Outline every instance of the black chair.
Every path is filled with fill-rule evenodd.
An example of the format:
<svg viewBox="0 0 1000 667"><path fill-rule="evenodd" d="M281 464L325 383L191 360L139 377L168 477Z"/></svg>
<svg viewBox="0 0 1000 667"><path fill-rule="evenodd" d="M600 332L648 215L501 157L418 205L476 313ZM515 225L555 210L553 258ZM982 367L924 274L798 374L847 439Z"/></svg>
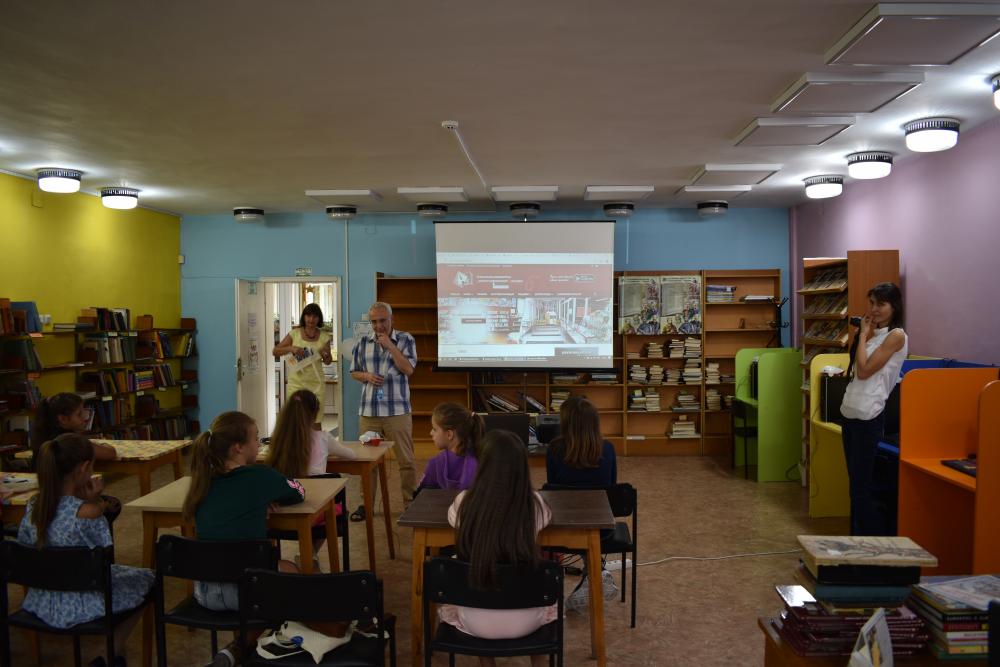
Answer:
<svg viewBox="0 0 1000 667"><path fill-rule="evenodd" d="M752 411L743 401L733 400L731 406L731 415L733 439L732 467L735 467L736 451L736 438L742 438L744 467L744 478L748 480L750 467L748 443L750 439L756 439L758 434L757 427L751 423L750 419Z"/></svg>
<svg viewBox="0 0 1000 667"><path fill-rule="evenodd" d="M636 620L637 568L637 491L630 483L619 483L609 487L594 487L545 484L543 490L559 491L568 490L605 490L612 513L616 518L631 517L631 530L626 522L616 521L614 529L610 531L602 531L601 546L601 554L621 554L622 573L621 592L621 601L625 602L626 588L626 576L625 567L627 554L631 555L632 565L631 569L632 589L630 628L635 628ZM578 550L552 549L556 551L565 551L573 553L584 553Z"/></svg>
<svg viewBox="0 0 1000 667"><path fill-rule="evenodd" d="M269 540L213 541L200 541L172 535L164 535L156 543L155 619L157 658L160 667L167 667L167 658L165 625L170 624L209 630L211 635L211 649L213 657L218 651L217 631L238 631L240 624L238 611L213 611L202 606L190 595L169 611L165 611L164 576L195 581L238 584L247 568L277 569L279 553ZM262 627L263 623L257 622L256 627Z"/></svg>
<svg viewBox="0 0 1000 667"><path fill-rule="evenodd" d="M334 502L342 507L343 513L336 516L336 524L338 536L342 541L341 568L344 572L350 570L350 549L349 526L347 510L346 487L334 497ZM280 551L280 540L298 540L298 535L297 531L287 530L269 529L267 533L268 538L275 541ZM312 527L312 538L314 543L326 538L326 528L324 523ZM312 476L308 478L338 478L342 476L338 473L330 473ZM311 554L307 557L312 558Z"/></svg>
<svg viewBox="0 0 1000 667"><path fill-rule="evenodd" d="M449 653L449 666L454 667L456 654L489 657L503 657L548 654L550 666L563 664L563 575L561 567L556 563L544 560L535 572L525 566L502 565L498 567L499 589L495 591L473 590L469 584L469 564L455 559L438 557L425 562L423 573L423 594L424 661L425 667L430 667L433 653L437 651ZM471 636L444 622L440 622L432 638L432 622L431 603L490 609L519 609L557 604L557 619L527 636L509 639L484 639Z"/></svg>
<svg viewBox="0 0 1000 667"><path fill-rule="evenodd" d="M319 664L326 666L356 667L385 665L386 647L388 643L391 667L396 666L395 617L384 613L382 584L371 571L310 575L277 573L266 570L251 569L246 572L240 583L240 635L242 644L246 645L246 633L252 619L262 619L271 627L278 627L283 621L312 622L358 621L362 629L372 620L377 624L375 639L355 634L350 641L327 653ZM285 657L276 662L259 656L254 651L244 657L242 665L280 665L284 667L312 667L316 664L307 652Z"/></svg>
<svg viewBox="0 0 1000 667"><path fill-rule="evenodd" d="M19 627L30 631L73 636L74 665L80 667L82 663L80 641L80 635L104 635L106 642L106 660L109 665L114 663L115 656L114 639L115 628L141 610L149 600L135 608L118 614L112 614L111 565L113 561L113 547L83 548L70 548L52 547L40 549L4 539L0 544L0 642L3 667L11 667L9 627ZM21 609L11 614L8 610L7 584L19 584L26 587L63 592L97 592L103 596L105 614L99 618L64 629L52 627L30 612Z"/></svg>

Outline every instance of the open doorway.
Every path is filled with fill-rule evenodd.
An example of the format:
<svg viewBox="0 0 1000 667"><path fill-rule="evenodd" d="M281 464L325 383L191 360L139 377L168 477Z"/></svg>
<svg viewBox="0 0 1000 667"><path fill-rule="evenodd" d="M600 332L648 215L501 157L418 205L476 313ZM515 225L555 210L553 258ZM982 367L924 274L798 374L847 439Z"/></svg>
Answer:
<svg viewBox="0 0 1000 667"><path fill-rule="evenodd" d="M258 349L260 371L258 376L255 372L257 364L236 363L250 372L238 372L238 405L258 422L262 436L272 432L279 412L286 398L286 376L285 361L270 354L272 348L298 324L302 310L307 304L316 303L323 312L323 329L332 335L331 350L334 362L323 366L325 388L323 404L322 425L324 430L338 433L341 420L342 390L339 374L339 352L341 307L340 278L323 276L303 278L281 278L265 277L253 283L256 287L246 287L237 289L261 293L263 299L238 301L239 310L260 310L258 314L238 313L237 328L238 347L242 359L244 349ZM255 332L240 330L248 321L255 327L259 320L262 340L257 344ZM253 341L248 345L243 344L241 340Z"/></svg>

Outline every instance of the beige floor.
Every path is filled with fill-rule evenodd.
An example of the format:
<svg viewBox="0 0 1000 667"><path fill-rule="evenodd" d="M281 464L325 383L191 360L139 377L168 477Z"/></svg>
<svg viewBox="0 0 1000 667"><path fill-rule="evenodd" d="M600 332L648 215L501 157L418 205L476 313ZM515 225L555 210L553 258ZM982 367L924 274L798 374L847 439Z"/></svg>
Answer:
<svg viewBox="0 0 1000 667"><path fill-rule="evenodd" d="M662 665L722 666L763 664L763 640L756 626L757 616L773 613L781 606L772 585L789 581L798 555L789 554L688 561L680 557L704 558L795 549L797 533L842 534L848 529L846 519L809 520L806 514L806 491L794 483L759 484L745 480L725 465L709 458L632 458L619 460L619 479L632 482L639 490L640 567L637 629L628 628L628 605L615 600L605 607L608 664L617 666ZM397 558L389 561L383 533L376 528L379 567L386 589L385 607L399 618L399 665L407 665L409 645L410 536L406 530L397 531ZM168 628L170 665L199 665L210 659L207 633ZM590 665L587 615L569 612L566 621L566 665ZM140 519L127 509L115 526L118 562L135 566L140 560ZM46 637L43 648L42 665L72 665L70 640ZM127 503L138 495L138 483L130 477L112 480L109 491ZM356 565L367 562L363 525L353 524L352 559ZM15 665L33 665L23 633L14 632L12 646ZM139 665L139 630L132 636L128 659L131 666ZM400 511L398 480L393 471L390 478L394 512ZM171 479L166 467L154 477L154 487ZM284 556L296 554L295 545L284 543ZM90 658L99 650L98 643L87 643ZM527 659L500 662L504 665L527 665ZM475 659L457 659L459 665L476 665ZM168 593L168 601L181 592L174 586ZM540 484L545 471L535 470ZM356 483L351 485L355 499L358 495ZM434 664L448 664L441 657Z"/></svg>

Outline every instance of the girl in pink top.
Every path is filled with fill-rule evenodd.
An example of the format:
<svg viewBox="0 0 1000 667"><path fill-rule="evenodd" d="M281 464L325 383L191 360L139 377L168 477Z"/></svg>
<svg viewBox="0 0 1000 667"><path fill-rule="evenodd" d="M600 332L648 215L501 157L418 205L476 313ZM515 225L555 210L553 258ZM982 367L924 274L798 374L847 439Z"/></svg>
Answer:
<svg viewBox="0 0 1000 667"><path fill-rule="evenodd" d="M496 565L501 564L536 563L541 559L536 534L551 521L551 511L540 495L532 489L526 447L517 435L506 431L490 431L480 442L478 469L472 487L458 494L448 513L449 522L457 529L457 557L470 563L470 585L480 589L491 589L496 587ZM557 617L557 605L513 610L494 610L443 605L438 609L441 620L470 635L488 639L500 639L520 637L530 634ZM539 667L548 665L548 655L531 656L532 666ZM490 667L495 665L494 659L480 657L480 665Z"/></svg>

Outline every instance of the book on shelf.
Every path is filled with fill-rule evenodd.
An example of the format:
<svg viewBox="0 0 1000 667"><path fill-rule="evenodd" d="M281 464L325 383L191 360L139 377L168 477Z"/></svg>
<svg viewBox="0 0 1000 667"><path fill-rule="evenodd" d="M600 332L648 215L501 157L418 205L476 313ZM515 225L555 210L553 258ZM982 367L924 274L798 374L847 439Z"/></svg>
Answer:
<svg viewBox="0 0 1000 667"><path fill-rule="evenodd" d="M658 392L655 388L647 388L645 391L645 408L647 412L661 412L660 396Z"/></svg>
<svg viewBox="0 0 1000 667"><path fill-rule="evenodd" d="M771 303L775 302L775 297L772 295L757 295L749 294L741 297L740 301L747 303Z"/></svg>
<svg viewBox="0 0 1000 667"><path fill-rule="evenodd" d="M532 411L541 413L545 413L545 406L539 401L533 397L523 392L519 392L520 395L530 409L529 411Z"/></svg>
<svg viewBox="0 0 1000 667"><path fill-rule="evenodd" d="M737 286L733 285L720 285L706 284L706 303L735 303L734 298Z"/></svg>
<svg viewBox="0 0 1000 667"><path fill-rule="evenodd" d="M651 342L646 344L646 351L645 356L648 358L663 358L663 346L659 343Z"/></svg>
<svg viewBox="0 0 1000 667"><path fill-rule="evenodd" d="M9 303L12 313L19 311L24 313L25 320L26 324L25 333L41 333L43 328L36 303L33 301L13 301Z"/></svg>
<svg viewBox="0 0 1000 667"><path fill-rule="evenodd" d="M570 397L570 392L567 390L552 390L550 393L550 407L553 412L559 412L562 403Z"/></svg>
<svg viewBox="0 0 1000 667"><path fill-rule="evenodd" d="M697 398L691 393L686 391L679 391L675 398L675 405L671 408L675 412L697 412L699 409Z"/></svg>
<svg viewBox="0 0 1000 667"><path fill-rule="evenodd" d="M664 378L664 371L663 367L657 364L652 364L647 370L646 383L653 385L662 385Z"/></svg>
<svg viewBox="0 0 1000 667"><path fill-rule="evenodd" d="M706 389L705 395L706 399L706 409L710 411L717 411L722 409L722 398L718 390L711 387L710 389Z"/></svg>
<svg viewBox="0 0 1000 667"><path fill-rule="evenodd" d="M579 373L568 373L565 372L561 373L552 373L550 376L550 381L554 384L580 384L583 380L583 374Z"/></svg>
<svg viewBox="0 0 1000 667"><path fill-rule="evenodd" d="M611 372L592 372L590 375L590 381L595 384L617 384L618 378L617 373Z"/></svg>
<svg viewBox="0 0 1000 667"><path fill-rule="evenodd" d="M10 335L16 333L12 310L11 309L11 302L9 298L0 298L0 334Z"/></svg>
<svg viewBox="0 0 1000 667"><path fill-rule="evenodd" d="M682 439L695 438L699 437L696 428L695 422L689 419L689 415L680 415L675 418L671 424L671 430L667 436L674 439Z"/></svg>

